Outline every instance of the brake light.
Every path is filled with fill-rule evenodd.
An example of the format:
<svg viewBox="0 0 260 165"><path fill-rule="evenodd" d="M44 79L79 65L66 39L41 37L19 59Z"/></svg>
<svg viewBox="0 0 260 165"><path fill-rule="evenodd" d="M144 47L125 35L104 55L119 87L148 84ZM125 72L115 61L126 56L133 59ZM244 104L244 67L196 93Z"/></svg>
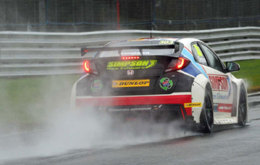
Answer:
<svg viewBox="0 0 260 165"><path fill-rule="evenodd" d="M182 69L185 63L185 59L183 58L181 56L178 60L176 67L176 69Z"/></svg>
<svg viewBox="0 0 260 165"><path fill-rule="evenodd" d="M90 73L91 69L90 68L90 62L88 60L84 60L86 61L83 61L83 69L86 73Z"/></svg>
<svg viewBox="0 0 260 165"><path fill-rule="evenodd" d="M139 60L140 58L140 56L121 56L121 60Z"/></svg>
<svg viewBox="0 0 260 165"><path fill-rule="evenodd" d="M178 60L173 60L169 65L168 69L166 69L166 72L178 70L185 68L190 62L188 59L181 57L179 57Z"/></svg>

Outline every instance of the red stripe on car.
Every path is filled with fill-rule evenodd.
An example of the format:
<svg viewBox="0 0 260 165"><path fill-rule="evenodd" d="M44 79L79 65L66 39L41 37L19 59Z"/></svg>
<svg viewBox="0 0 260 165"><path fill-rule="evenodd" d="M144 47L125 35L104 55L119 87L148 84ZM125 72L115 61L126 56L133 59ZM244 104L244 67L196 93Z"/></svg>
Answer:
<svg viewBox="0 0 260 165"><path fill-rule="evenodd" d="M121 97L97 97L81 98L77 98L76 100L76 104L78 107L85 106L122 106L141 105L146 105L165 104L175 104L184 105L184 103L190 103L192 100L191 95L169 95L165 96L141 96ZM190 108L186 108L186 115L192 115L192 109Z"/></svg>

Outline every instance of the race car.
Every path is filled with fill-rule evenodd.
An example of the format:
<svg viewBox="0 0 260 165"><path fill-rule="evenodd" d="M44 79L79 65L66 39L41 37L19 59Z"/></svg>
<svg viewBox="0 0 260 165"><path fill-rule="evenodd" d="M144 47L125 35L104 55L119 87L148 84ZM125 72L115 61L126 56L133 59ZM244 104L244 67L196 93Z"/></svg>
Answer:
<svg viewBox="0 0 260 165"><path fill-rule="evenodd" d="M74 83L72 91L72 102L74 107L84 109L91 107L95 110L117 115L124 118L142 117L157 121L171 121L175 119L182 119L187 125L206 133L212 132L214 125L237 124L241 126L245 126L247 119L247 91L245 83L242 79L238 79L233 76L231 72L240 70L240 66L234 62L229 62L223 63L213 50L206 44L198 39L188 38L142 38L134 40L127 40L116 42L111 42L102 47L96 47L82 48L81 53L83 57L83 68L86 73Z"/></svg>

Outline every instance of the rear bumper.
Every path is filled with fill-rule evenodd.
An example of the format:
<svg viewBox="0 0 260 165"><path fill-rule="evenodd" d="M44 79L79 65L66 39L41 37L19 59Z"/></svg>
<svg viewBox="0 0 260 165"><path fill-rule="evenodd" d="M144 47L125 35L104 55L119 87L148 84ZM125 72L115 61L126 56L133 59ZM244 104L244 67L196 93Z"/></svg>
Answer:
<svg viewBox="0 0 260 165"><path fill-rule="evenodd" d="M75 104L76 102L76 107L83 107L87 106L96 107L108 107L125 106L129 106L148 105L179 105L181 110L182 110L183 115L191 116L192 114L192 109L190 108L185 108L184 110L184 104L187 103L191 103L192 99L191 94L180 94L178 95L166 95L146 96L123 96L103 97L76 97Z"/></svg>

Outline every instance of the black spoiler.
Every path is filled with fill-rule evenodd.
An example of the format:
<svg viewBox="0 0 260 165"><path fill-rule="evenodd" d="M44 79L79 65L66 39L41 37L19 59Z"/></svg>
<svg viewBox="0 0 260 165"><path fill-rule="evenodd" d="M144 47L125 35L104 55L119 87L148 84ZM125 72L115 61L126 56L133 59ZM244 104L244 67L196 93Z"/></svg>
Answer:
<svg viewBox="0 0 260 165"><path fill-rule="evenodd" d="M180 50L180 46L179 43L174 42L176 43L169 45L149 45L133 46L127 46L111 47L89 47L81 48L81 56L83 56L89 52L97 52L97 53L101 51L118 50L119 50L120 53L120 50L125 49L139 49L142 55L143 55L142 53L142 49L171 49L169 48L175 49L175 53L176 53Z"/></svg>

